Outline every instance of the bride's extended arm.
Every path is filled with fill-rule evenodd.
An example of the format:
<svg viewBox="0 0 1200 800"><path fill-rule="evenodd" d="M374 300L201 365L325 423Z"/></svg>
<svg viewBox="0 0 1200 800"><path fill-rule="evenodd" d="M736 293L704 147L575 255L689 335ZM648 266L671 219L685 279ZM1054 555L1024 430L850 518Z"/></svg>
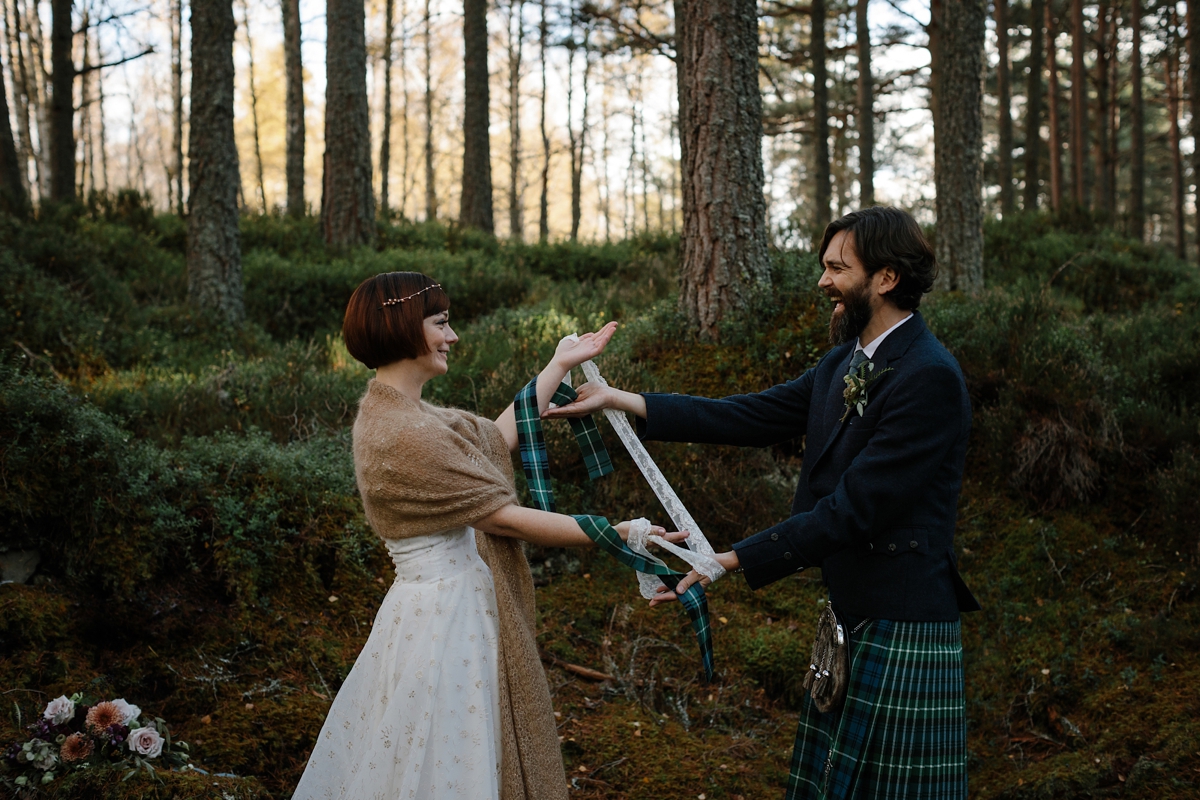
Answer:
<svg viewBox="0 0 1200 800"><path fill-rule="evenodd" d="M511 504L474 523L473 527L486 533L520 539L535 545L546 547L565 547L590 546L594 543L582 530L574 518L566 515L527 508ZM662 527L654 526L650 532L676 544L686 538L687 533L666 533ZM624 540L628 534L629 524L628 520L614 526Z"/></svg>
<svg viewBox="0 0 1200 800"><path fill-rule="evenodd" d="M537 381L537 396L539 413L544 413L549 408L552 396L568 372L576 366L599 355L612 337L617 327L617 322L609 322L597 332L580 335L577 340L563 339L559 344L553 357L539 375ZM515 452L518 446L514 407L511 403L495 420L510 450Z"/></svg>

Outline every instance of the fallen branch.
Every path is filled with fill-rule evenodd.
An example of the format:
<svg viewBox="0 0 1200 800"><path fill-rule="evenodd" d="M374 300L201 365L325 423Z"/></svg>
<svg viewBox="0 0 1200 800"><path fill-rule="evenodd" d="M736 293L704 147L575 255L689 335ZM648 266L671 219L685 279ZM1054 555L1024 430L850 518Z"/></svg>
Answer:
<svg viewBox="0 0 1200 800"><path fill-rule="evenodd" d="M564 661L541 649L539 652L541 659L545 662L558 667L566 671L584 678L590 680L601 682L606 681L614 681L615 677L599 671L579 665Z"/></svg>

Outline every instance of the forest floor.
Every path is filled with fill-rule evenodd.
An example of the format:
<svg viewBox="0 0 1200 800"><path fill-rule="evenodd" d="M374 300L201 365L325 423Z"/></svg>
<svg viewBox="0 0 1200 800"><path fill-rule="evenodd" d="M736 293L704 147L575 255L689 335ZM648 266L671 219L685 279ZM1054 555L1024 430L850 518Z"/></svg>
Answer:
<svg viewBox="0 0 1200 800"><path fill-rule="evenodd" d="M33 224L0 220L0 401L0 553L36 549L42 562L29 583L0 585L0 745L15 740L50 698L79 691L125 698L167 721L204 771L120 782L120 774L74 774L42 792L53 798L289 798L333 697L354 662L392 577L390 560L361 517L349 453L348 426L369 374L348 357L337 333L342 304L357 281L382 270L421 268L448 286L458 334L449 376L429 385L429 400L495 415L548 356L559 337L613 317L623 324L599 366L615 386L716 395L758 390L800 374L825 352L826 305L815 295L816 263L810 254L776 253L773 291L724 328L719 344L691 341L674 311L675 241L652 237L607 245L518 245L431 225L384 226L380 251L326 254L311 220L248 219L243 222L249 324L242 332L223 331L187 310L180 221L151 215L127 197ZM1085 221L1034 217L988 226L988 291L982 298L932 297L921 310L968 376L975 422L956 541L962 572L985 609L963 617L971 798L1200 797L1200 569L1200 283L1195 268ZM805 572L754 593L735 577L711 589L717 679L705 684L687 618L676 608L648 609L628 571L596 552L531 549L543 650L572 798L753 800L783 796L815 618L826 595L818 575ZM650 451L715 546L723 547L785 516L803 453L794 443L760 451L658 443ZM602 425L617 471L591 484L564 424L547 429L560 508L617 518L666 518L614 436Z"/></svg>

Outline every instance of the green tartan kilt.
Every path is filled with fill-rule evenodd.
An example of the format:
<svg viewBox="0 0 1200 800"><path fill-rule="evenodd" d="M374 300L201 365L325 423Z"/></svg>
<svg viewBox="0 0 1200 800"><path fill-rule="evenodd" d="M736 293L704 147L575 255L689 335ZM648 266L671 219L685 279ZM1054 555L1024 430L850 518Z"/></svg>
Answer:
<svg viewBox="0 0 1200 800"><path fill-rule="evenodd" d="M967 797L966 734L961 634L959 622L913 622L874 620L852 637L850 679L842 709L822 715L806 695L796 737L786 800L866 800L870 798L920 800L963 800Z"/></svg>

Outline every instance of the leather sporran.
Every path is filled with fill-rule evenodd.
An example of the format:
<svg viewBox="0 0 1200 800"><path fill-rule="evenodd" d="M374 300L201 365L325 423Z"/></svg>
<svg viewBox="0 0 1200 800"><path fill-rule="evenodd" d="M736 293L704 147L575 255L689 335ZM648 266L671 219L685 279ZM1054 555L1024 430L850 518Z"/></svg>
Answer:
<svg viewBox="0 0 1200 800"><path fill-rule="evenodd" d="M839 708L845 696L849 679L849 653L847 632L837 618L829 602L820 614L810 662L810 667L803 680L802 686L810 695L820 713L827 713Z"/></svg>

